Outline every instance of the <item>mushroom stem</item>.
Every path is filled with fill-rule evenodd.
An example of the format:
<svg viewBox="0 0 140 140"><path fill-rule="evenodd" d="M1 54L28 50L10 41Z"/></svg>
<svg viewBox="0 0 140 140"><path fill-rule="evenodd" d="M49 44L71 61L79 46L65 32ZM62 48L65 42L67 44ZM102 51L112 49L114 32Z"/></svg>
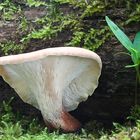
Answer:
<svg viewBox="0 0 140 140"><path fill-rule="evenodd" d="M81 127L81 123L75 118L72 116L67 112L62 112L61 116L62 115L63 124L62 125L62 129L66 132L72 132L76 131Z"/></svg>
<svg viewBox="0 0 140 140"><path fill-rule="evenodd" d="M46 119L44 119L45 123L47 126L49 130L51 130L58 129L58 126L59 126L59 129L61 129L64 131L62 132L74 132L78 130L79 128L80 130L81 124L81 123L67 112L66 111L62 111L61 116L61 120L62 118L61 124L59 125L57 125L51 123Z"/></svg>

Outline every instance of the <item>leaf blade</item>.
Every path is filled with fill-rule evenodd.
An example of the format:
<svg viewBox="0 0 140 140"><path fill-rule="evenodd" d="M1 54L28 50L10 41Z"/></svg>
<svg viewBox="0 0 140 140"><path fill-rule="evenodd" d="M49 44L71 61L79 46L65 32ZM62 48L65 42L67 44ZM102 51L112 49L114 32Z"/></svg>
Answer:
<svg viewBox="0 0 140 140"><path fill-rule="evenodd" d="M133 42L134 49L137 50L137 51L139 54L140 57L140 30L136 35Z"/></svg>
<svg viewBox="0 0 140 140"><path fill-rule="evenodd" d="M117 38L128 51L131 52L131 47L132 49L133 45L131 41L124 33L117 25L106 16L105 18L108 25L114 34Z"/></svg>

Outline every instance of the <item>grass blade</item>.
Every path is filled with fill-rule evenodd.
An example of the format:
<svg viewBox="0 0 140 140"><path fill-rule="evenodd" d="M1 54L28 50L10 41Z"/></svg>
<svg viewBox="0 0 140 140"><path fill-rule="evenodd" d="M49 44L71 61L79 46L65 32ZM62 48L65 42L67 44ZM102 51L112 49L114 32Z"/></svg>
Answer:
<svg viewBox="0 0 140 140"><path fill-rule="evenodd" d="M125 66L125 68L129 68L136 67L140 64L135 64L133 65L129 65Z"/></svg>
<svg viewBox="0 0 140 140"><path fill-rule="evenodd" d="M106 21L108 25L117 38L128 51L131 52L131 47L133 47L133 45L131 41L124 33L117 25L106 16Z"/></svg>
<svg viewBox="0 0 140 140"><path fill-rule="evenodd" d="M138 32L135 37L134 40L133 44L135 51L136 49L139 54L140 56L140 32Z"/></svg>

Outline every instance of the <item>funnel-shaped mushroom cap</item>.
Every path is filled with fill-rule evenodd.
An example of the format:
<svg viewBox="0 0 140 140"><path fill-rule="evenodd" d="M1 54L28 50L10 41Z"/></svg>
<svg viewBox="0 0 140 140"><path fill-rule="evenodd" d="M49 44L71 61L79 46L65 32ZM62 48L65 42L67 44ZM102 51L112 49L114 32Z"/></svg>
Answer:
<svg viewBox="0 0 140 140"><path fill-rule="evenodd" d="M32 105L41 110L43 116L46 122L50 123L53 127L61 128L67 131L71 131L76 130L79 124L76 119L75 119L66 112L76 109L78 105L81 101L85 101L89 95L92 95L98 84L98 79L100 75L102 65L100 57L95 53L86 49L70 47L61 47L57 48L51 48L33 52L24 54L15 55L0 57L0 74L9 85L15 89L18 94L23 100L23 101Z"/></svg>

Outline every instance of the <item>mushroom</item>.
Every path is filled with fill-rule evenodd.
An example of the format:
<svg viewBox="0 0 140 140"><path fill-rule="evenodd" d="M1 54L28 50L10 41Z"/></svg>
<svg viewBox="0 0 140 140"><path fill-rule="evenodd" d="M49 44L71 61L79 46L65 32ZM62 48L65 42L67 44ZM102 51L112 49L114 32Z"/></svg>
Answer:
<svg viewBox="0 0 140 140"><path fill-rule="evenodd" d="M41 111L42 115L47 126L59 129L59 128L67 132L76 131L80 126L80 122L69 114L68 112L76 109L79 103L86 100L90 94L91 96L98 84L98 80L101 73L102 63L100 57L95 53L91 51L82 48L70 47L60 47L56 48L50 48L38 51L27 53L15 55L7 56L0 57L0 74L3 78L17 93L22 99L25 102L32 105Z"/></svg>

